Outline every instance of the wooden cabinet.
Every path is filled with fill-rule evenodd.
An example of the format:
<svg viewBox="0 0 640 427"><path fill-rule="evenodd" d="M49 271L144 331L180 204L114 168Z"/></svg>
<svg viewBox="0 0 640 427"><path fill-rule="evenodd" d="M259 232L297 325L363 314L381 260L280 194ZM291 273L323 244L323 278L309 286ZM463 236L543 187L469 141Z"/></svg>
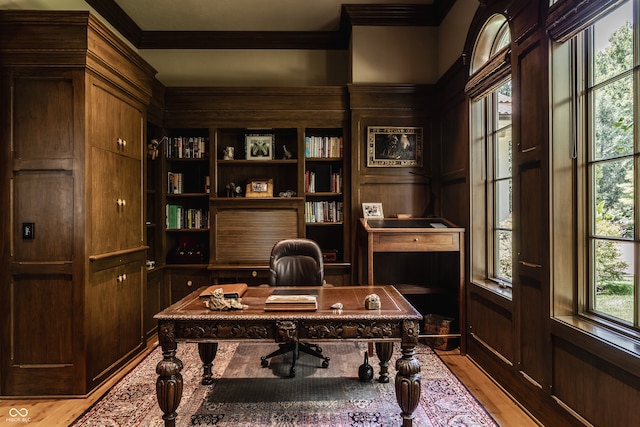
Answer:
<svg viewBox="0 0 640 427"><path fill-rule="evenodd" d="M0 247L0 325L1 354L0 395L85 395L144 348L143 295L146 280L143 207L144 125L154 70L102 23L87 12L41 12L10 10L0 12L0 32L2 125L0 133L0 162L4 187L10 190L0 193L0 201L10 214L1 213L0 226L9 243ZM34 233L22 233L25 228Z"/></svg>
<svg viewBox="0 0 640 427"><path fill-rule="evenodd" d="M200 287L210 285L210 275L206 270L186 268L179 268L172 268L167 272L166 276L170 284L171 294L171 303L174 303L178 301Z"/></svg>
<svg viewBox="0 0 640 427"><path fill-rule="evenodd" d="M393 284L402 293L408 297L423 314L438 314L452 317L461 337L461 352L466 353L465 328L458 325L465 325L465 313L464 230L442 218L391 219L368 219L360 218L357 234L358 246L358 278L360 285Z"/></svg>
<svg viewBox="0 0 640 427"><path fill-rule="evenodd" d="M208 164L210 175L210 192L207 196L209 228L205 236L200 230L166 230L162 244L167 256L185 238L207 249L207 260L204 264L184 262L166 262L169 267L185 267L196 271L203 266L209 270L211 280L217 283L243 281L253 284L266 283L270 249L279 240L292 237L308 237L317 241L330 259L327 266L332 281L343 284L351 282L349 182L345 167L348 163L349 141L345 132L347 120L347 91L345 87L299 88L168 88L165 95L165 113L163 125L171 135L208 136L210 140ZM305 189L307 169L332 170L338 175L342 169L342 189L312 192ZM342 208L342 219L324 222L305 221L306 202L330 202ZM342 138L342 150L334 151L331 156L304 154L307 137ZM163 199L169 201L189 198L194 204L200 202L201 193L191 196L167 193L165 188ZM171 159L164 158L165 171L177 167ZM330 178L321 184L329 185ZM247 194L247 185L253 194ZM195 164L188 167L195 171ZM263 183L265 191L259 190Z"/></svg>

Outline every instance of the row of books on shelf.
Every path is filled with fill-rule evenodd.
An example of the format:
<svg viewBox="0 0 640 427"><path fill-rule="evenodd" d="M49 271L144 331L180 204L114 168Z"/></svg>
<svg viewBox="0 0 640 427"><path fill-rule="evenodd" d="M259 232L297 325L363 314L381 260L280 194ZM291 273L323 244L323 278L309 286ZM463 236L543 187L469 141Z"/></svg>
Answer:
<svg viewBox="0 0 640 427"><path fill-rule="evenodd" d="M312 169L307 169L305 172L305 192L309 193L322 192L326 192L341 193L342 191L343 180L342 175L342 168L335 172L332 165L319 165Z"/></svg>
<svg viewBox="0 0 640 427"><path fill-rule="evenodd" d="M305 223L338 223L343 221L343 202L339 201L307 201L305 204Z"/></svg>
<svg viewBox="0 0 640 427"><path fill-rule="evenodd" d="M166 204L166 229L205 229L209 228L209 209L203 209L185 208L179 205L171 204Z"/></svg>
<svg viewBox="0 0 640 427"><path fill-rule="evenodd" d="M343 139L339 136L305 136L305 158L343 158Z"/></svg>
<svg viewBox="0 0 640 427"><path fill-rule="evenodd" d="M179 136L177 137L169 137L166 142L165 149L165 154L166 158L181 158L190 159L205 158L208 156L207 147L209 143L209 137L185 137Z"/></svg>
<svg viewBox="0 0 640 427"><path fill-rule="evenodd" d="M167 194L180 194L184 193L184 174L176 172L168 172L167 181ZM195 192L210 193L210 176L204 176L204 181L202 184L202 188ZM191 186L194 187L194 185Z"/></svg>

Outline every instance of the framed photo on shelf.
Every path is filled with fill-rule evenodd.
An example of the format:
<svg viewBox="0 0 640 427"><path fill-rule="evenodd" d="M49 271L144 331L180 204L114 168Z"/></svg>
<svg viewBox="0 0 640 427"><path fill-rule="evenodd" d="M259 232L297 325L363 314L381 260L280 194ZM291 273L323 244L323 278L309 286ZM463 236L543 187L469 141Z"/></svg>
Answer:
<svg viewBox="0 0 640 427"><path fill-rule="evenodd" d="M245 136L246 150L246 160L272 160L274 157L274 146L275 144L274 135L270 134L250 134Z"/></svg>
<svg viewBox="0 0 640 427"><path fill-rule="evenodd" d="M247 183L246 188L246 198L258 198L273 197L273 179L252 179Z"/></svg>
<svg viewBox="0 0 640 427"><path fill-rule="evenodd" d="M393 127L371 126L367 128L367 167L422 167L423 163L423 127Z"/></svg>
<svg viewBox="0 0 640 427"><path fill-rule="evenodd" d="M383 219L384 217L382 203L362 203L363 215L365 219Z"/></svg>

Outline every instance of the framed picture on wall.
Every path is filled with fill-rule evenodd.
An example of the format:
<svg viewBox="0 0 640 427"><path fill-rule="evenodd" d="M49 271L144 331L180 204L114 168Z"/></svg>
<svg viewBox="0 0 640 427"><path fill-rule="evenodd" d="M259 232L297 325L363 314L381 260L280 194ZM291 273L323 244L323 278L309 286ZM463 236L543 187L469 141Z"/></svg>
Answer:
<svg viewBox="0 0 640 427"><path fill-rule="evenodd" d="M423 127L393 127L371 126L367 128L367 167L423 167Z"/></svg>
<svg viewBox="0 0 640 427"><path fill-rule="evenodd" d="M384 218L382 203L362 203L363 213L363 218L368 219L378 218L380 219Z"/></svg>
<svg viewBox="0 0 640 427"><path fill-rule="evenodd" d="M245 136L246 150L246 160L272 160L274 155L274 136L270 134L264 135L251 134Z"/></svg>

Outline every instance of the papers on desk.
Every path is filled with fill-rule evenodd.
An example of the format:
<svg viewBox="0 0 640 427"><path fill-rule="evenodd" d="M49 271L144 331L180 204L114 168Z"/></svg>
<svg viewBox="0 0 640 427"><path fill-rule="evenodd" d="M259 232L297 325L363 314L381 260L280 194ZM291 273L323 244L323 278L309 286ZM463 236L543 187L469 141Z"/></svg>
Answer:
<svg viewBox="0 0 640 427"><path fill-rule="evenodd" d="M317 310L317 295L270 295L265 302L265 311L313 311Z"/></svg>
<svg viewBox="0 0 640 427"><path fill-rule="evenodd" d="M430 224L432 228L449 228L444 223L434 222Z"/></svg>

